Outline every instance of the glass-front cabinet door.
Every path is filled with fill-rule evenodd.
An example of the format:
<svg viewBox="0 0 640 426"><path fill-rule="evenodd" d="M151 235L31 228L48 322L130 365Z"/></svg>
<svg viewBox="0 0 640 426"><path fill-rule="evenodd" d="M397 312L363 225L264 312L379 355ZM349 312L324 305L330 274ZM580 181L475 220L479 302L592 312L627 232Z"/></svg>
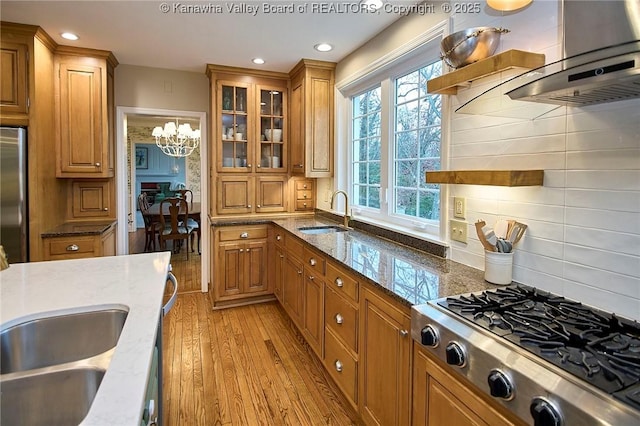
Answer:
<svg viewBox="0 0 640 426"><path fill-rule="evenodd" d="M287 170L286 158L287 128L285 121L286 113L286 96L285 98L286 87L269 87L257 85L259 120L259 146L256 150L256 171L269 172L281 172Z"/></svg>
<svg viewBox="0 0 640 426"><path fill-rule="evenodd" d="M218 167L220 171L231 172L244 172L251 171L253 154L254 136L252 114L252 95L249 84L219 81L217 86L218 92L217 102L219 107L220 117L217 139L220 141L218 145Z"/></svg>

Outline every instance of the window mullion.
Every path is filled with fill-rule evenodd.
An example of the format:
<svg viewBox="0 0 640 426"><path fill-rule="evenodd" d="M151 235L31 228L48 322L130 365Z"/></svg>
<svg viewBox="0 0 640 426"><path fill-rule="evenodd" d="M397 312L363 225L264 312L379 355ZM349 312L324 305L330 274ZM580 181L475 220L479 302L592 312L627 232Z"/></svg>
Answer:
<svg viewBox="0 0 640 426"><path fill-rule="evenodd" d="M393 177L393 131L393 121L394 111L393 104L394 92L391 79L387 78L381 82L381 147L381 176L380 183L381 213L383 217L388 218L393 208L393 195L391 190Z"/></svg>

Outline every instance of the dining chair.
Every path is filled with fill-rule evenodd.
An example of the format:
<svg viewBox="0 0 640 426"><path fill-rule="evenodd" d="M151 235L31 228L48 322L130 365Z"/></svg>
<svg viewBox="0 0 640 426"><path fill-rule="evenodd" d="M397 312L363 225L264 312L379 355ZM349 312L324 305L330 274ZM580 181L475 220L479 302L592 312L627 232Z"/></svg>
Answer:
<svg viewBox="0 0 640 426"><path fill-rule="evenodd" d="M145 243L144 252L155 251L155 245L156 239L159 233L160 227L160 223L154 221L152 216L148 215L148 210L151 204L150 203L146 193L141 193L138 197L137 201L138 203L138 207L141 212L143 218L145 229Z"/></svg>
<svg viewBox="0 0 640 426"><path fill-rule="evenodd" d="M178 197L184 199L188 203L190 207L193 207L193 192L189 189L177 189L175 192ZM193 227L196 232L195 236L196 235L198 239L198 253L201 253L200 245L201 237L201 231L199 222L192 218L187 218L187 225ZM191 243L192 253L194 250L193 237Z"/></svg>
<svg viewBox="0 0 640 426"><path fill-rule="evenodd" d="M171 198L166 198L161 202L159 207L161 214L160 213L161 229L159 235L160 245L162 250L166 250L166 240L172 240L174 245L174 253L180 252L182 240L186 240L187 244L187 261L189 257L189 241L195 228L188 225L188 203L182 198L173 197ZM164 217L168 212L168 218Z"/></svg>

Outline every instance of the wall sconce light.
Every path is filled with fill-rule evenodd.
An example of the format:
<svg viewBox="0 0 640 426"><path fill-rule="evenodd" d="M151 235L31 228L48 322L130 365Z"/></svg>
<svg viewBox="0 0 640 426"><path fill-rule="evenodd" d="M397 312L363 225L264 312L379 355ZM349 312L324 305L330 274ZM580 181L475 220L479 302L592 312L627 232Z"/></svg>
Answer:
<svg viewBox="0 0 640 426"><path fill-rule="evenodd" d="M500 11L505 11L505 12L517 10L523 8L531 3L534 0L487 0L487 4L493 9Z"/></svg>

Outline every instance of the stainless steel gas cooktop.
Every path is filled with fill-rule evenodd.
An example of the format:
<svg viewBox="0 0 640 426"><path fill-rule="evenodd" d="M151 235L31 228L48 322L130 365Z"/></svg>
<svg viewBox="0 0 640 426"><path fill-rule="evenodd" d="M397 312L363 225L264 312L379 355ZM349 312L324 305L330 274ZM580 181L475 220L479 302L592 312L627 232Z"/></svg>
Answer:
<svg viewBox="0 0 640 426"><path fill-rule="evenodd" d="M581 304L575 301L519 284L494 290L436 300L427 304L414 306L412 310L412 337L525 421L535 425L609 424L616 425L640 425L640 324Z"/></svg>

